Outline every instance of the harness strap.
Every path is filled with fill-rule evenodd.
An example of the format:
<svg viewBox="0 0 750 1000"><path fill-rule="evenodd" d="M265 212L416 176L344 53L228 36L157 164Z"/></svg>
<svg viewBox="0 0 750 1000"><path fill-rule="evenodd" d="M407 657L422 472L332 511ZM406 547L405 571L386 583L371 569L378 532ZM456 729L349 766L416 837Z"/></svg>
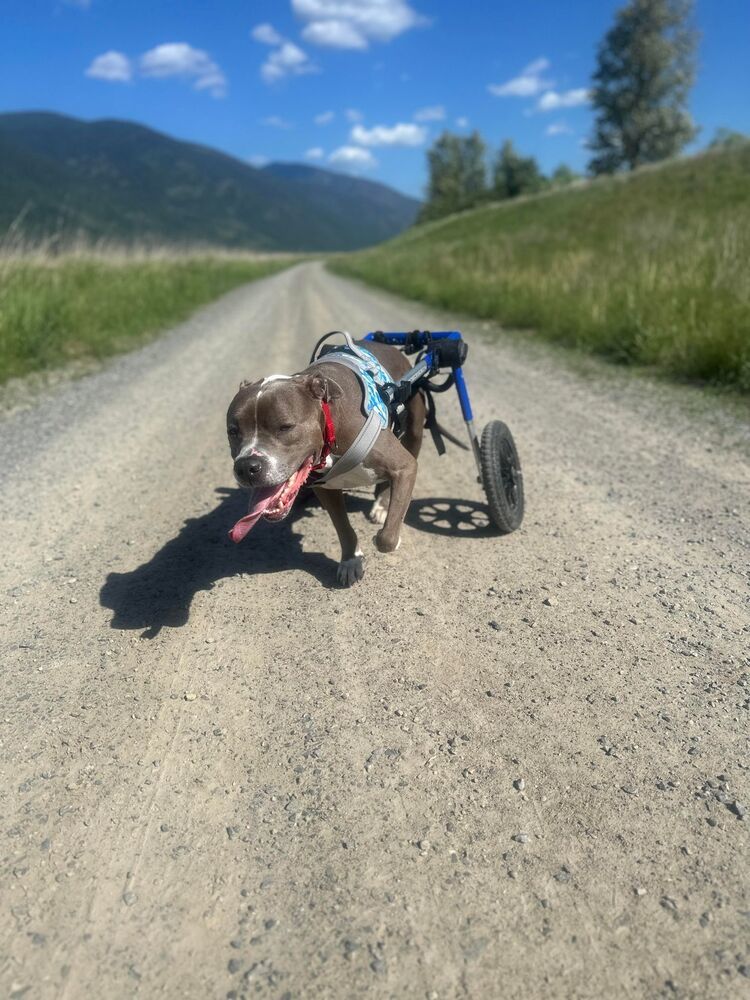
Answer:
<svg viewBox="0 0 750 1000"><path fill-rule="evenodd" d="M331 468L318 474L316 478L316 483L322 483L335 478L352 470L363 462L373 447L383 427L381 419L377 411L373 409L368 415L363 426L352 444L342 456L334 459ZM312 362L311 367L316 365L329 363L340 364L348 368L361 380L361 370L354 357L345 354L332 352ZM315 467L315 472L322 467L325 460L323 456L320 465Z"/></svg>
<svg viewBox="0 0 750 1000"><path fill-rule="evenodd" d="M350 447L340 458L334 459L334 463L330 469L323 473L317 481L319 483L334 479L347 473L362 463L372 449L382 429L382 424L376 411L371 411L366 420L364 425Z"/></svg>

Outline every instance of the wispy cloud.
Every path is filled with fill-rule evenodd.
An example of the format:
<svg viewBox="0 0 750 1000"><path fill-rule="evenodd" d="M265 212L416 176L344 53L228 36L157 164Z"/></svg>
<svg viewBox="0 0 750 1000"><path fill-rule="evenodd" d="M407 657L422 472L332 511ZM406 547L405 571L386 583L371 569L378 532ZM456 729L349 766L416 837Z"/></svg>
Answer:
<svg viewBox="0 0 750 1000"><path fill-rule="evenodd" d="M85 72L85 76L110 82L129 82L133 75L133 68L130 59L124 54L117 51L111 50L95 58Z"/></svg>
<svg viewBox="0 0 750 1000"><path fill-rule="evenodd" d="M556 136L560 135L573 134L573 130L564 122L558 122L552 123L545 128L545 134L549 136Z"/></svg>
<svg viewBox="0 0 750 1000"><path fill-rule="evenodd" d="M253 28L250 34L253 40L273 48L260 68L260 73L263 80L268 83L272 83L282 79L287 76L302 75L317 72L317 68L301 48L283 36L269 23L261 23Z"/></svg>
<svg viewBox="0 0 750 1000"><path fill-rule="evenodd" d="M270 23L261 23L254 27L251 32L251 37L257 42L271 46L281 45L284 39Z"/></svg>
<svg viewBox="0 0 750 1000"><path fill-rule="evenodd" d="M290 130L294 125L289 121L277 115L272 115L261 119L261 124L265 126L285 130Z"/></svg>
<svg viewBox="0 0 750 1000"><path fill-rule="evenodd" d="M413 116L414 120L418 122L443 121L446 116L445 108L441 105L435 105L418 109Z"/></svg>
<svg viewBox="0 0 750 1000"><path fill-rule="evenodd" d="M490 84L487 89L493 95L499 97L527 97L534 96L554 86L554 81L545 78L544 73L551 67L548 59L540 57L525 67L519 75L501 84Z"/></svg>
<svg viewBox="0 0 750 1000"><path fill-rule="evenodd" d="M299 19L305 23L302 33L303 38L312 44L328 47L357 50L367 49L371 42L388 42L399 35L419 25L429 23L405 0L292 0L292 8Z"/></svg>
<svg viewBox="0 0 750 1000"><path fill-rule="evenodd" d="M323 148L319 147L313 147L306 150L305 155L305 159L315 160L319 160L323 158L325 154Z"/></svg>
<svg viewBox="0 0 750 1000"><path fill-rule="evenodd" d="M544 112L556 110L563 108L570 108L584 105L590 102L590 91L586 88L579 88L561 92L550 90L542 95L536 105L536 110Z"/></svg>
<svg viewBox="0 0 750 1000"><path fill-rule="evenodd" d="M399 123L392 126L377 125L369 129L359 124L353 127L350 137L353 142L361 146L404 146L413 147L422 145L427 139L427 127L410 123Z"/></svg>
<svg viewBox="0 0 750 1000"><path fill-rule="evenodd" d="M179 77L192 80L194 89L201 91L206 90L214 97L218 98L226 96L227 80L221 69L204 50L194 48L186 42L174 42L159 45L143 54L139 61L140 72L142 76L157 78Z"/></svg>
<svg viewBox="0 0 750 1000"><path fill-rule="evenodd" d="M365 169L372 169L377 166L377 161L369 150L356 146L348 145L344 145L333 151L328 158L329 163L340 165L356 172Z"/></svg>
<svg viewBox="0 0 750 1000"><path fill-rule="evenodd" d="M328 110L330 111L323 112L315 116L313 120L315 124L320 125L324 125L328 124L333 121L335 117L335 112Z"/></svg>
<svg viewBox="0 0 750 1000"><path fill-rule="evenodd" d="M470 123L468 117L464 116L460 116L455 119L455 124L460 128L467 128Z"/></svg>
<svg viewBox="0 0 750 1000"><path fill-rule="evenodd" d="M362 121L364 116L360 110L353 108L349 108L345 110L344 114L347 120L351 122L358 122Z"/></svg>
<svg viewBox="0 0 750 1000"><path fill-rule="evenodd" d="M254 154L246 158L250 165L259 169L271 162L270 158L268 156L261 154Z"/></svg>

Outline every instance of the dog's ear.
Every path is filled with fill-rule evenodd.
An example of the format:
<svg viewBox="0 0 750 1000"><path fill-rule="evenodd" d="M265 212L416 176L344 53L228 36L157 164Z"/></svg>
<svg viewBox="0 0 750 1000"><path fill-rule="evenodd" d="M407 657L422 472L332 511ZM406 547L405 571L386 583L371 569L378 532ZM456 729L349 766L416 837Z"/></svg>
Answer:
<svg viewBox="0 0 750 1000"><path fill-rule="evenodd" d="M307 383L309 390L314 397L320 400L327 402L340 398L344 392L336 381L319 373L314 373L308 377Z"/></svg>
<svg viewBox="0 0 750 1000"><path fill-rule="evenodd" d="M251 380L245 379L243 379L240 384L239 386L239 390L241 390L251 385L252 384Z"/></svg>

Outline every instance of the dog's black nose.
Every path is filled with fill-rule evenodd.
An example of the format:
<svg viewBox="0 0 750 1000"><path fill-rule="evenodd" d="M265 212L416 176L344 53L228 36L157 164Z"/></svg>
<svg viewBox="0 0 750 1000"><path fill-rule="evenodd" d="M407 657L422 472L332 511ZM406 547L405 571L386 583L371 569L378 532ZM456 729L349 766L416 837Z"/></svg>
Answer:
<svg viewBox="0 0 750 1000"><path fill-rule="evenodd" d="M240 481L249 485L254 485L262 470L262 462L260 458L256 456L245 456L237 458L234 464L234 468L235 474Z"/></svg>

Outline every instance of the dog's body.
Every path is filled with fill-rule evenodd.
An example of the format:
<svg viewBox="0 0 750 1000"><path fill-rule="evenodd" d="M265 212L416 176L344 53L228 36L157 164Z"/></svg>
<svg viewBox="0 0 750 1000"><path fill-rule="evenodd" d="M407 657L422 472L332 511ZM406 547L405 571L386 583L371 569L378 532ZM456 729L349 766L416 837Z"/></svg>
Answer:
<svg viewBox="0 0 750 1000"><path fill-rule="evenodd" d="M255 506L244 520L248 531L261 515L271 520L282 520L290 512L295 496L319 462L324 447L326 420L322 404L327 403L335 430L334 456L343 456L364 426L362 387L355 373L337 362L326 362L324 358L293 377L273 376L255 383L243 383L230 405L226 419L235 477L240 485L254 492ZM315 494L332 519L342 548L337 580L347 587L361 579L364 573L363 556L346 511L343 490L369 485L376 487L376 498L370 517L382 526L374 538L380 552L392 552L399 546L401 526L412 495L425 422L425 403L419 392L407 404L404 435L400 441L391 429L383 429L361 465L337 478L334 467L330 480L313 487ZM393 381L398 381L409 369L409 363L399 349L368 342L361 344L382 364ZM245 528L241 529L236 540L244 536Z"/></svg>

